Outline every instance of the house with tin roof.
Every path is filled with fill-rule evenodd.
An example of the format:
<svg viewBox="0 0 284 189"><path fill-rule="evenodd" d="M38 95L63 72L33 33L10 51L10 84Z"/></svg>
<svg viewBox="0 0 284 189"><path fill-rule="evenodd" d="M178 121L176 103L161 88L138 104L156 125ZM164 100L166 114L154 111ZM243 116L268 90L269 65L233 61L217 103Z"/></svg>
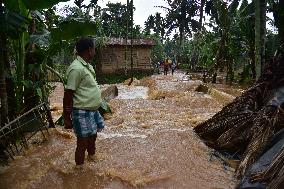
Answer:
<svg viewBox="0 0 284 189"><path fill-rule="evenodd" d="M96 65L97 69L103 73L116 73L124 71L126 67L126 69L130 70L131 64L131 39L126 40L122 38L111 38L106 41L103 47L98 50L98 64ZM133 47L132 51L133 61L133 69L138 70L149 70L153 69L151 58L151 48L155 45L155 41L151 39L133 39ZM125 56L127 53L127 61L125 61Z"/></svg>

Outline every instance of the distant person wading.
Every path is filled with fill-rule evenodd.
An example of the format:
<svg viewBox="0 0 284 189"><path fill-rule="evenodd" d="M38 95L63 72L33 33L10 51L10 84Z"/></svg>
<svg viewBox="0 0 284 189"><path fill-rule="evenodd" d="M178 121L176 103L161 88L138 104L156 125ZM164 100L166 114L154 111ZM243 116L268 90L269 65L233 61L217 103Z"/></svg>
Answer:
<svg viewBox="0 0 284 189"><path fill-rule="evenodd" d="M64 97L63 101L64 115L64 123L66 129L74 129L75 134L77 138L77 145L75 153L75 161L77 166L81 168L84 163L85 155L85 151L87 150L89 159L94 160L96 146L95 144L97 136L97 132L100 132L104 127L104 121L98 110L102 102L101 96L101 92L96 80L95 76L95 72L90 62L94 58L95 54L95 41L91 38L82 38L77 41L76 45L77 57L71 64L67 70L67 83L65 87Z"/></svg>

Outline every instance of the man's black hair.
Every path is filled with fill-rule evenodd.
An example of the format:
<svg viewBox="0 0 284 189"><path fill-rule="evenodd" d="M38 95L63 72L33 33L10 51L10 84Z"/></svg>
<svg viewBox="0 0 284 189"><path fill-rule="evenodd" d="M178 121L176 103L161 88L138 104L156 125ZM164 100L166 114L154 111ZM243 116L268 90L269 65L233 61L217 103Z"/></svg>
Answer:
<svg viewBox="0 0 284 189"><path fill-rule="evenodd" d="M89 48L93 48L95 45L95 40L93 38L87 37L83 37L79 39L76 43L76 51L79 55L80 54L89 49Z"/></svg>

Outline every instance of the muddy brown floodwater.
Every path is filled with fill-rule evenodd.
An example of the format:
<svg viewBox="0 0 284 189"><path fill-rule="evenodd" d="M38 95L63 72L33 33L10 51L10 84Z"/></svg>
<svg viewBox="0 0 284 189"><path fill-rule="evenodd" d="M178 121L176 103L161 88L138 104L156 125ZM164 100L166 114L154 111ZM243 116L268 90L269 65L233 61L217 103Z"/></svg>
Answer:
<svg viewBox="0 0 284 189"><path fill-rule="evenodd" d="M52 188L57 189L89 189L93 188L112 189L139 188L152 189L156 188L163 189L167 188L180 189L186 188L191 189L227 189L234 188L235 182L233 175L234 170L229 167L225 167L220 160L210 155L212 151L199 139L193 131L194 126L212 116L224 106L222 95L217 98L211 95L193 91L202 82L190 80L182 72L172 76L157 75L134 82L133 86L118 85L119 91L119 96L109 102L114 114L106 115L106 128L103 132L98 134L96 161L86 161L84 169L80 170L75 169L74 154L76 143L76 139L73 133L60 128L50 129L48 141L33 146L22 156L17 157L11 164L0 172L0 188L6 189L35 188L48 189ZM51 105L59 110L52 115L56 118L61 112L63 89L59 86L51 97Z"/></svg>

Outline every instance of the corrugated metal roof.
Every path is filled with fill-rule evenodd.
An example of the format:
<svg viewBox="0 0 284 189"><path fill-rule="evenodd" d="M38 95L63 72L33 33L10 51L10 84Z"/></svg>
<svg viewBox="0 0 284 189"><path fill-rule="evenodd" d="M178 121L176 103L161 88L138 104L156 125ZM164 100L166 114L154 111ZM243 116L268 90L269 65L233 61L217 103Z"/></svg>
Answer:
<svg viewBox="0 0 284 189"><path fill-rule="evenodd" d="M133 39L133 45L138 46L136 45L152 46L156 45L155 41L151 39ZM106 43L106 45L124 45L126 44L126 40L122 38L110 38ZM131 45L131 39L128 39L127 41L127 45Z"/></svg>

